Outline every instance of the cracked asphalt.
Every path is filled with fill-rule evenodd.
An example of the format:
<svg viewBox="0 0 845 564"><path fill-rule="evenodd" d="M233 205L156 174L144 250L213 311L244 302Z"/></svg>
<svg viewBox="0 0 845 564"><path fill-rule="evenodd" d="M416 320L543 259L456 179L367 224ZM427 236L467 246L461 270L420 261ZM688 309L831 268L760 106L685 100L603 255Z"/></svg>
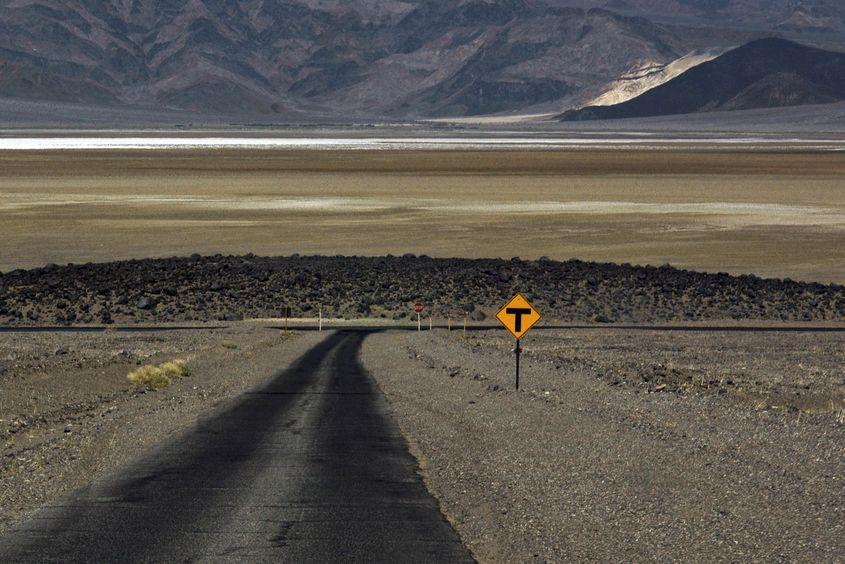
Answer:
<svg viewBox="0 0 845 564"><path fill-rule="evenodd" d="M235 398L185 432L169 438L141 459L43 509L0 539L0 562L294 561L299 562L352 561L369 562L474 561L423 484L417 464L390 413L388 402L359 362L359 351L368 331L341 331L330 334L286 370L280 371L263 386Z"/></svg>

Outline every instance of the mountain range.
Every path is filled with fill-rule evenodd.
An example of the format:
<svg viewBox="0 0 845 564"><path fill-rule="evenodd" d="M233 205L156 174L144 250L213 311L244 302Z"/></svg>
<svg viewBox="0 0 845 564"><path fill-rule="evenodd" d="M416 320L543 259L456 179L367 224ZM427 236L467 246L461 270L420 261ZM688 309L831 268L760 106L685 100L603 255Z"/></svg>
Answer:
<svg viewBox="0 0 845 564"><path fill-rule="evenodd" d="M336 116L343 119L407 119L511 113L554 113L586 104L612 89L613 83L643 68L668 68L693 53L718 52L774 33L820 47L845 48L845 7L837 0L471 0L179 0L13 0L0 7L0 98L140 109L274 116L280 120L298 120L313 116Z"/></svg>

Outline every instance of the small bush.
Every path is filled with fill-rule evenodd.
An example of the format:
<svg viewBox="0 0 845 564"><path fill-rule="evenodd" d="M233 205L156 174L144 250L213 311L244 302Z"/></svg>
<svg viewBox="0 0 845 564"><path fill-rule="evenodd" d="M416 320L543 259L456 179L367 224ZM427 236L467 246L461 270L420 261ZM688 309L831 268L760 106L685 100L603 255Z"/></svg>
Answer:
<svg viewBox="0 0 845 564"><path fill-rule="evenodd" d="M170 380L158 366L148 365L139 368L131 372L127 377L129 381L141 387L149 389L157 389L166 387L170 384Z"/></svg>
<svg viewBox="0 0 845 564"><path fill-rule="evenodd" d="M175 360L164 363L158 366L150 365L143 366L131 372L127 377L129 381L141 387L152 390L164 388L168 386L176 379L190 375L190 371L185 360Z"/></svg>
<svg viewBox="0 0 845 564"><path fill-rule="evenodd" d="M231 350L235 350L239 348L238 344L234 341L227 339L220 344L224 347Z"/></svg>
<svg viewBox="0 0 845 564"><path fill-rule="evenodd" d="M163 372L165 376L171 380L174 380L178 378L190 376L190 371L185 360L178 359L173 361L162 364L160 368Z"/></svg>

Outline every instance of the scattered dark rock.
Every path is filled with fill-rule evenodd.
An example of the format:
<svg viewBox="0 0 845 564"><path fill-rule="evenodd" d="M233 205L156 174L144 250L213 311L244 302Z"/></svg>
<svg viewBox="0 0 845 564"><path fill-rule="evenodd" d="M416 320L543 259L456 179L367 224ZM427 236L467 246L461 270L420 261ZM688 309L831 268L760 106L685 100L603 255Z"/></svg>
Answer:
<svg viewBox="0 0 845 564"><path fill-rule="evenodd" d="M406 320L416 299L424 302L426 315L461 322L468 311L475 322L487 320L486 312L497 310L517 289L523 292L549 321L646 322L729 319L835 321L845 319L845 287L721 274L700 273L672 268L594 263L573 260L564 262L481 259L409 259L397 257L247 257L217 256L135 260L82 266L58 266L45 277L43 269L6 273L0 285L0 323L38 325L43 319L67 324L77 319L106 322L132 322L140 310L155 321L217 320L228 315L230 320L248 317L272 317L282 305L290 305L292 318L322 308L324 317L381 317ZM132 289L126 292L114 292L114 288Z"/></svg>

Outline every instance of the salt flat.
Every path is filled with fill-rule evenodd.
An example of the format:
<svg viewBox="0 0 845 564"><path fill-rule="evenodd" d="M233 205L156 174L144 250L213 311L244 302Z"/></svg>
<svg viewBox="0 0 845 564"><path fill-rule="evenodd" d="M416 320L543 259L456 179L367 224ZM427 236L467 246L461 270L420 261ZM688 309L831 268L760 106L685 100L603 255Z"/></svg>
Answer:
<svg viewBox="0 0 845 564"><path fill-rule="evenodd" d="M836 139L781 136L771 137L657 136L650 133L637 133L631 134L613 133L609 135L576 135L564 137L546 136L499 136L477 137L467 136L393 137L321 137L187 136L128 135L87 137L83 136L57 136L41 137L13 136L0 138L0 151L69 150L161 150L196 149L211 150L234 149L295 150L470 150L495 149L582 149L666 150L677 148L697 147L701 150L710 150L727 147L738 149L794 149L818 151L845 151L845 140Z"/></svg>

